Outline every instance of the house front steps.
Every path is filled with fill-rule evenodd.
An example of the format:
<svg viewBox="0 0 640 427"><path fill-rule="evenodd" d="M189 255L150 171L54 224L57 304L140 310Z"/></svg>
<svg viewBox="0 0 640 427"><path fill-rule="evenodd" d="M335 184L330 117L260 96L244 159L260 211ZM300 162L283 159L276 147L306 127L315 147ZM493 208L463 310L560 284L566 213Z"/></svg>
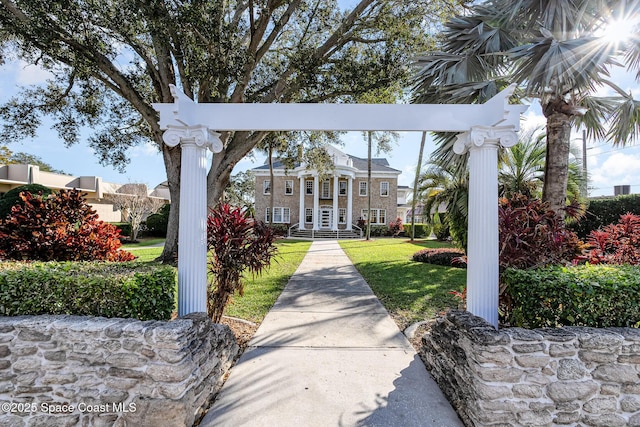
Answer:
<svg viewBox="0 0 640 427"><path fill-rule="evenodd" d="M288 238L305 239L310 239L314 240L319 239L330 239L334 240L341 239L358 239L363 237L362 231L358 229L348 230L310 230L306 229L300 230L297 225L290 228L288 234Z"/></svg>

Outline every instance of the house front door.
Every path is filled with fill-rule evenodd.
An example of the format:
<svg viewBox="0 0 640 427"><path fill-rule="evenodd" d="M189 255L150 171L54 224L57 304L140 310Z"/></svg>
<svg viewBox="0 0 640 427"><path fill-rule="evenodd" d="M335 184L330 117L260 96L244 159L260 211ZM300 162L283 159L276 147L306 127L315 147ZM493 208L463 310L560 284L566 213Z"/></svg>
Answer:
<svg viewBox="0 0 640 427"><path fill-rule="evenodd" d="M333 211L330 209L326 208L322 208L321 210L320 208L320 228L322 229L326 229L331 228Z"/></svg>

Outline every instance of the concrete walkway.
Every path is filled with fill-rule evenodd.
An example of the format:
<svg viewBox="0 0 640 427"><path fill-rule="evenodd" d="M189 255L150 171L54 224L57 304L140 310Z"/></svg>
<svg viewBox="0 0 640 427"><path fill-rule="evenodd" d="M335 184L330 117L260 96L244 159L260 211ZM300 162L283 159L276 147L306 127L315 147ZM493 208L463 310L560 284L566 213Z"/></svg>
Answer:
<svg viewBox="0 0 640 427"><path fill-rule="evenodd" d="M415 352L336 241L315 241L274 306L265 318L246 350L232 371L215 403L203 420L201 426L307 427L312 426L431 426L454 427L462 424Z"/></svg>

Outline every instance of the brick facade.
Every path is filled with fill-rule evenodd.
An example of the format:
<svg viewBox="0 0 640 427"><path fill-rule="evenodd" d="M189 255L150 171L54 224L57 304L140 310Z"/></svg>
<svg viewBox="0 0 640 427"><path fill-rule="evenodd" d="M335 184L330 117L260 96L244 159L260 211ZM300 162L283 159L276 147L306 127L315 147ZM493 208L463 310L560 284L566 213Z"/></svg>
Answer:
<svg viewBox="0 0 640 427"><path fill-rule="evenodd" d="M340 195L340 185L344 186L345 194L349 189L349 180L351 180L351 192L352 210L351 223L355 225L362 216L362 212L367 209L368 195L360 195L360 185L367 182L366 160L344 154L330 146L335 161L335 172L339 181L338 194L334 194L334 176L327 179L318 179L318 202L319 210L316 214L321 229L332 228L334 214L338 217L338 229L350 229L348 222L348 206L349 198L347 194ZM289 226L304 222L304 228L311 229L314 224L300 217L300 191L304 192L304 208L313 211L315 194L307 194L306 185L310 185L313 193L315 171L304 169L301 165L287 172L279 162L274 163L274 181L270 188L274 196L274 223L281 223ZM397 179L400 171L390 168L385 159L377 159L372 171L371 188L371 202L373 225L387 225L397 217L398 196L397 187ZM254 169L256 194L255 199L256 218L267 221L266 211L270 205L270 194L265 192L265 183L270 181L269 169L266 165ZM381 184L386 182L386 195L382 195ZM334 197L338 197L337 210L334 213ZM328 194L323 189L324 181L328 182ZM322 209L328 210L323 218ZM291 188L290 194L286 189ZM325 224L321 223L325 217ZM303 177L301 189L301 177Z"/></svg>

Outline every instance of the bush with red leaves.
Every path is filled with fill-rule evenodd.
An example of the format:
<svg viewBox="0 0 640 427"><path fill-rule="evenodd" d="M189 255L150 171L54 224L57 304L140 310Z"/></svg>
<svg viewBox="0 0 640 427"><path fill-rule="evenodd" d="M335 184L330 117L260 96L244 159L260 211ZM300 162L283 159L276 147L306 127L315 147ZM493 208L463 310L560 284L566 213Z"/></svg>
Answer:
<svg viewBox="0 0 640 427"><path fill-rule="evenodd" d="M581 246L576 234L565 228L563 219L552 210L542 201L535 199L530 199L520 194L515 194L509 199L500 199L499 206L499 259L501 269L512 267L522 269L552 265L571 263L574 258L580 254Z"/></svg>
<svg viewBox="0 0 640 427"><path fill-rule="evenodd" d="M219 323L221 319L225 308L233 294L237 292L242 295L244 290L243 273L258 274L270 265L271 259L277 250L274 245L275 235L273 230L260 221L255 220L249 216L249 212L226 204L219 204L216 208L210 210L207 225L207 249L212 252L209 261L209 270L211 274L211 282L208 288L208 314L214 322Z"/></svg>
<svg viewBox="0 0 640 427"><path fill-rule="evenodd" d="M588 244L593 248L587 252L587 256L583 258L591 264L628 264L635 265L640 264L640 216L629 213L621 215L618 223L608 225L599 230L591 231L587 239Z"/></svg>
<svg viewBox="0 0 640 427"><path fill-rule="evenodd" d="M116 261L129 261L135 258L131 253L120 250L119 230L115 226L100 221L95 211L89 206L81 193L74 189L72 190L61 190L53 196L34 195L28 192L22 192L19 197L23 203L14 205L10 215L0 221L0 259L13 260L64 261L91 261L95 260Z"/></svg>

